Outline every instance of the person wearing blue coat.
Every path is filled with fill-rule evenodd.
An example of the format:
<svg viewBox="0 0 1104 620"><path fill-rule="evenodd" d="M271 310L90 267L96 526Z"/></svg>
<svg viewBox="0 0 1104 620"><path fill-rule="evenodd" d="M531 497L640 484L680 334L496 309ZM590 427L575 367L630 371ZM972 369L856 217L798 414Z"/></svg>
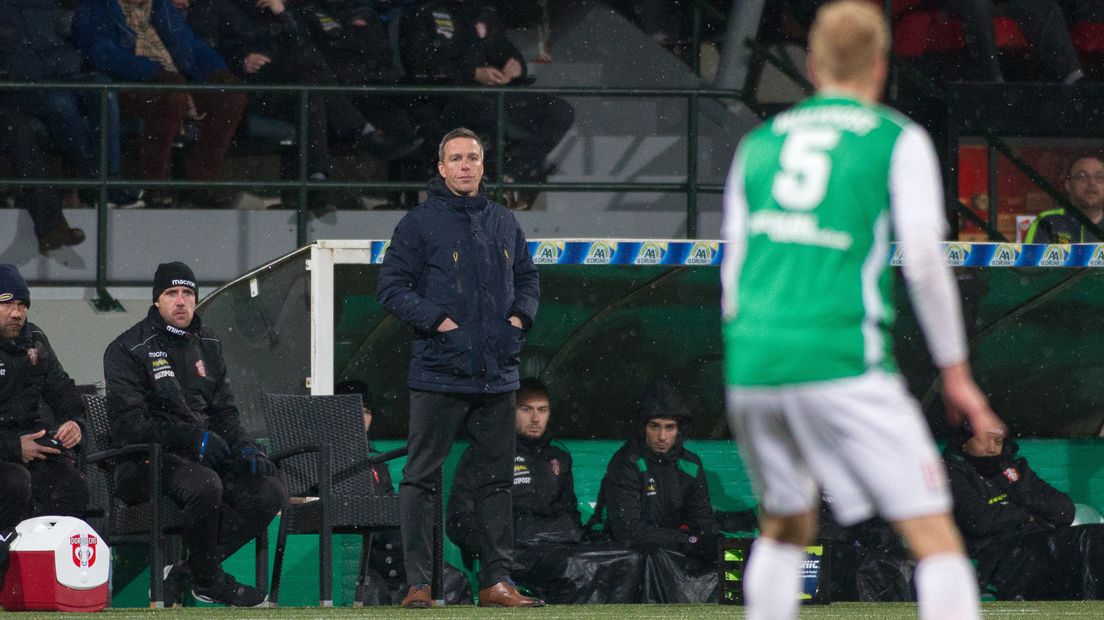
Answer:
<svg viewBox="0 0 1104 620"><path fill-rule="evenodd" d="M411 327L415 335L407 383L411 391L407 461L400 486L400 515L408 590L402 605L408 608L431 607L432 546L436 489L435 472L441 467L462 427L471 441L472 485L475 491L477 518L482 525L479 605L501 606L541 606L543 601L521 595L509 579L513 551L512 470L515 451L514 392L519 386L520 356L525 334L535 319L539 298L539 277L520 226L511 212L488 198L481 186L484 150L475 132L460 127L446 134L439 146L438 176L429 182L427 199L404 217L396 227L379 274L377 296L383 308Z"/></svg>
<svg viewBox="0 0 1104 620"><path fill-rule="evenodd" d="M219 84L238 83L222 58L194 34L181 14L169 0L83 0L76 10L72 22L73 37L77 46L94 68L119 81L176 84L192 82ZM120 103L123 115L143 118L145 135L141 145L142 176L147 179L164 179L169 177L172 142L180 133L185 117L199 121L199 134L186 162L186 177L192 180L211 180L218 177L227 150L234 136L245 106L245 94L241 92L204 91L191 93L176 91L122 92ZM203 191L190 192L193 202L218 203ZM158 192L150 192L153 207L168 201Z"/></svg>

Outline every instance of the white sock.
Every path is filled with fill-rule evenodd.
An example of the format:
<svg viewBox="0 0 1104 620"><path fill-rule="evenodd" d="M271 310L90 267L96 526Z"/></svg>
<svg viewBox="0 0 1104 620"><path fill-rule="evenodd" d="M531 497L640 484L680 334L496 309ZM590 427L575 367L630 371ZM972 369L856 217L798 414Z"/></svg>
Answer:
<svg viewBox="0 0 1104 620"><path fill-rule="evenodd" d="M759 537L754 543L743 577L746 620L786 620L796 617L801 587L801 565L806 556L804 548Z"/></svg>
<svg viewBox="0 0 1104 620"><path fill-rule="evenodd" d="M980 618L979 594L975 572L970 561L966 556L956 553L945 553L927 557L918 563L915 575L920 620L974 620Z"/></svg>

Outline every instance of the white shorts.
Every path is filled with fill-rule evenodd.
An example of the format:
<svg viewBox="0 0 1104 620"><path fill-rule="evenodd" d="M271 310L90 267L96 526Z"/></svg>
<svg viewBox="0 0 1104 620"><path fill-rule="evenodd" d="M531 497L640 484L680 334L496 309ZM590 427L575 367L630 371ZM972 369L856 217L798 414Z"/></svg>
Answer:
<svg viewBox="0 0 1104 620"><path fill-rule="evenodd" d="M858 377L822 382L766 388L729 388L727 396L728 419L750 477L757 490L763 509L772 516L791 516L812 510L818 503L818 485L830 499L837 520L846 527L878 514L892 521L948 512L952 507L946 472L921 411L899 377L881 372L871 372Z"/></svg>

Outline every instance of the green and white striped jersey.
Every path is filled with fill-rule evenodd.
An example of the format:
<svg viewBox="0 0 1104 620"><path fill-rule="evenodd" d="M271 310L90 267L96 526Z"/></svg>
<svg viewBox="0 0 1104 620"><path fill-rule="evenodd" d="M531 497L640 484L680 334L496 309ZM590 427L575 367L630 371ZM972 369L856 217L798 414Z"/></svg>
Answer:
<svg viewBox="0 0 1104 620"><path fill-rule="evenodd" d="M929 136L907 118L883 106L864 104L853 98L821 94L808 99L750 132L741 142L726 186L724 235L728 243L722 273L727 384L734 386L773 386L858 376L875 367L894 373L890 333L895 314L892 297L892 274L888 267L891 230L901 239L913 298L921 297L920 320L939 366L965 358L958 302L948 270L943 264L939 243L945 231L938 168ZM932 338L931 328L941 324L949 336Z"/></svg>

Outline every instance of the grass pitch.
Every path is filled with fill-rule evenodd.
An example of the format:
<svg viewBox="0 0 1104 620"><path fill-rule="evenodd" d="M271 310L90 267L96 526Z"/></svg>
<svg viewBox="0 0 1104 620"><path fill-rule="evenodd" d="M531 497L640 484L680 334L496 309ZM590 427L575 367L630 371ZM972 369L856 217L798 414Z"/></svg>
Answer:
<svg viewBox="0 0 1104 620"><path fill-rule="evenodd" d="M234 609L209 607L159 610L135 609L110 609L97 614L68 614L33 612L14 614L0 614L16 620L36 620L45 618L74 620L81 618L104 620L235 620L243 619L300 620L320 618L356 618L418 620L485 620L508 619L559 620L736 620L744 616L742 607L715 605L570 605L521 610L509 609L486 609L469 606L457 606L424 610L404 610L396 607L334 608L316 608L288 607L276 609ZM1000 602L983 604L983 616L987 619L1026 618L1104 618L1104 601L1037 601L1033 602ZM807 606L802 609L800 618L813 620L913 620L917 617L915 605L906 603L837 603L824 606Z"/></svg>

